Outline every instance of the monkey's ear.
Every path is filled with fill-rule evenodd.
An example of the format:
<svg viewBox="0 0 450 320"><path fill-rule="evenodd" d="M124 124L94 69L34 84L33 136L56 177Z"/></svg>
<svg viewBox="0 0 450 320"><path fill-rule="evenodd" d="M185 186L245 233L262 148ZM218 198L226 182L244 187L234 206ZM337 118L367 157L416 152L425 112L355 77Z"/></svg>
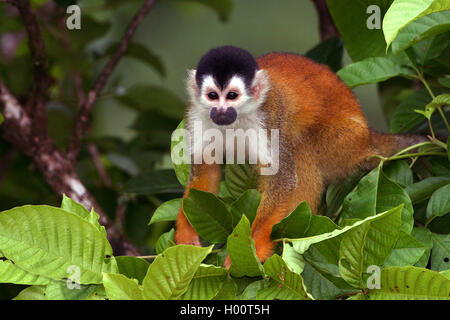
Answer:
<svg viewBox="0 0 450 320"><path fill-rule="evenodd" d="M256 72L252 85L251 89L251 93L254 98L259 101L263 101L264 100L267 93L270 88L269 77L266 71L261 69Z"/></svg>
<svg viewBox="0 0 450 320"><path fill-rule="evenodd" d="M199 89L197 85L196 78L196 70L192 69L188 71L187 86L187 90L190 97L193 99L198 96L199 92Z"/></svg>

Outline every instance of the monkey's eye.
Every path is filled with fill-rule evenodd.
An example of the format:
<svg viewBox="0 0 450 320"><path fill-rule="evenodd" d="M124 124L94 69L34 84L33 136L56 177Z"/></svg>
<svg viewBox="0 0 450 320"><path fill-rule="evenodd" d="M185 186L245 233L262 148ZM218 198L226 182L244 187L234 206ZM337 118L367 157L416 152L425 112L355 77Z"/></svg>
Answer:
<svg viewBox="0 0 450 320"><path fill-rule="evenodd" d="M232 91L227 94L227 99L232 100L236 99L238 96L238 94L236 92Z"/></svg>
<svg viewBox="0 0 450 320"><path fill-rule="evenodd" d="M208 94L208 98L212 100L217 100L219 97L217 93L215 92L209 92Z"/></svg>

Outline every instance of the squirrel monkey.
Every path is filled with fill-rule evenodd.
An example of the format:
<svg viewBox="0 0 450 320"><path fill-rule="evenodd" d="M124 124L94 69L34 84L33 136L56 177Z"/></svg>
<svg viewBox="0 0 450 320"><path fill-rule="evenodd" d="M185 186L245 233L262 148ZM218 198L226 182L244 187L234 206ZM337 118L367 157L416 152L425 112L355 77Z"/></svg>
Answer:
<svg viewBox="0 0 450 320"><path fill-rule="evenodd" d="M300 202L306 201L315 213L326 185L355 172L358 168L371 169L379 161L371 157L378 154L387 157L408 146L424 140L421 136L383 134L369 128L358 102L349 88L327 67L300 55L287 53L270 53L256 59L247 51L231 46L224 46L212 50L202 57L196 69L189 72L187 87L191 102L187 115L187 128L195 121L200 121L205 128L228 129L279 129L279 168L276 174L259 176L258 184L262 197L252 228L252 234L259 259L263 261L273 254L274 244L270 238L272 227L293 211ZM221 165L216 163L201 163L191 165L191 174L183 197L187 197L192 188L217 194L221 177ZM181 206L177 219L175 243L200 245L199 236L187 219Z"/></svg>

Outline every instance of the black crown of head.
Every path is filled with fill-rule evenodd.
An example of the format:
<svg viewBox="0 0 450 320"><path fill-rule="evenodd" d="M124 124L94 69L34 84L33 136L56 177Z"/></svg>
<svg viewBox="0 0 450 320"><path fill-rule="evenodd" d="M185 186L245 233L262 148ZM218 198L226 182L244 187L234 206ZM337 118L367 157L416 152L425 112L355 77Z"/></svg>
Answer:
<svg viewBox="0 0 450 320"><path fill-rule="evenodd" d="M223 89L234 75L238 75L242 77L247 87L250 87L256 72L259 68L257 63L253 56L246 50L232 46L223 46L211 50L202 57L197 67L196 78L197 85L200 87L204 77L211 74L221 89Z"/></svg>

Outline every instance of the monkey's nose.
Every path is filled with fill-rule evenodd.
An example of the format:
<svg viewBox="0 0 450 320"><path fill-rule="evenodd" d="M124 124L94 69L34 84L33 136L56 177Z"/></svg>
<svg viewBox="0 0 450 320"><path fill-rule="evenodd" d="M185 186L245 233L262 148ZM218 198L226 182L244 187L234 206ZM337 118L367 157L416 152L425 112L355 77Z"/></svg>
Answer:
<svg viewBox="0 0 450 320"><path fill-rule="evenodd" d="M231 124L235 121L237 117L237 113L234 107L222 108L218 109L217 107L213 107L210 112L210 117L212 121L218 125L227 125Z"/></svg>

